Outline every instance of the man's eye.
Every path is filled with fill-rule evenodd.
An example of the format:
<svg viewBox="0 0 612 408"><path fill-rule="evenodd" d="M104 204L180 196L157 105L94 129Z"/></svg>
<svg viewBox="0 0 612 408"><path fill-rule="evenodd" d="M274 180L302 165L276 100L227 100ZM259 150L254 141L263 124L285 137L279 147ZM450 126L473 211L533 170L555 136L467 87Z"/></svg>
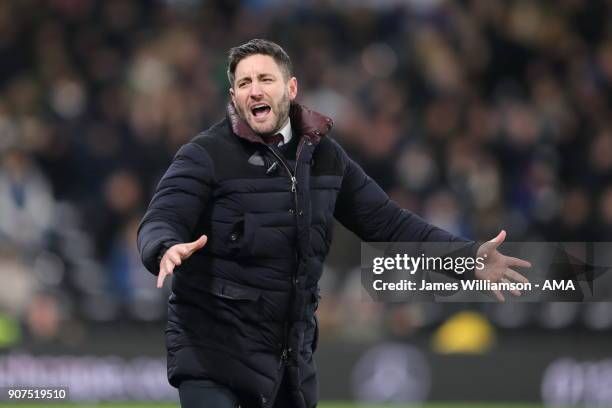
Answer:
<svg viewBox="0 0 612 408"><path fill-rule="evenodd" d="M263 81L264 82L268 83L273 82L273 79L271 78L267 78L263 79Z"/></svg>
<svg viewBox="0 0 612 408"><path fill-rule="evenodd" d="M242 82L238 84L239 89L240 88L244 88L245 87L247 83L246 82Z"/></svg>

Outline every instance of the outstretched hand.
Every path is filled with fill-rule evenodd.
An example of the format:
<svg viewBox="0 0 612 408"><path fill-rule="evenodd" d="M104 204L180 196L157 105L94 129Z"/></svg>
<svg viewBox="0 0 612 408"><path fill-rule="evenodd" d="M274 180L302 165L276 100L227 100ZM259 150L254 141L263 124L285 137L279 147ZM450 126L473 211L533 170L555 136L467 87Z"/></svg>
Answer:
<svg viewBox="0 0 612 408"><path fill-rule="evenodd" d="M202 248L206 245L207 239L207 235L202 235L199 239L193 242L174 245L167 250L160 261L160 267L157 282L157 288L162 288L165 277L172 274L175 267L181 265L182 261L190 257L193 253Z"/></svg>
<svg viewBox="0 0 612 408"><path fill-rule="evenodd" d="M481 269L475 268L475 275L477 279L486 280L493 282L501 282L510 283L510 280L525 283L529 283L528 279L521 274L512 269L512 267L521 267L528 268L532 266L528 261L513 257L503 255L497 249L504 241L506 237L506 233L503 229L496 237L480 246L477 252L477 256L484 258L484 268ZM500 290L492 290L493 293L500 302L504 302L505 298ZM510 293L515 296L520 296L521 292L517 290L511 290Z"/></svg>

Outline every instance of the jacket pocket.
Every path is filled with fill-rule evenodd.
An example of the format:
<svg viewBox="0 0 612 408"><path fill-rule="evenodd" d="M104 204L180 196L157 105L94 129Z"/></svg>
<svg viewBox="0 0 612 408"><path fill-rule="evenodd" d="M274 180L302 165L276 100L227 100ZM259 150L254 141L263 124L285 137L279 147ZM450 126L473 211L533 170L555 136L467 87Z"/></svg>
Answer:
<svg viewBox="0 0 612 408"><path fill-rule="evenodd" d="M206 286L207 292L219 298L234 300L242 300L257 301L261 295L261 290L247 286L243 286L221 278L212 278Z"/></svg>
<svg viewBox="0 0 612 408"><path fill-rule="evenodd" d="M245 213L243 216L235 218L233 222L213 221L211 225L210 244L209 249L215 255L226 258L243 258L251 255L256 230L258 226L257 218L253 214Z"/></svg>
<svg viewBox="0 0 612 408"><path fill-rule="evenodd" d="M207 314L214 317L216 324L226 327L231 332L244 334L248 332L252 334L251 326L262 320L262 290L252 287L243 285L217 277L214 277L207 280L207 281L202 289L205 293L199 301L207 310Z"/></svg>
<svg viewBox="0 0 612 408"><path fill-rule="evenodd" d="M255 239L255 235L256 231L259 227L259 222L257 217L253 214L245 213L244 218L240 248L238 255L242 257L247 257L252 255Z"/></svg>

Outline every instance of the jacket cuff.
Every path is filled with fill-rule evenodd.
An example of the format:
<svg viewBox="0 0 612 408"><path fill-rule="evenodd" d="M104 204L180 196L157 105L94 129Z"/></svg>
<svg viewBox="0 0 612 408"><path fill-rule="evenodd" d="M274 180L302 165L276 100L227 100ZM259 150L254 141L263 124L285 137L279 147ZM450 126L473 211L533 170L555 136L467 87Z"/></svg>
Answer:
<svg viewBox="0 0 612 408"><path fill-rule="evenodd" d="M157 256L156 261L158 265L160 264L162 259L164 255L170 247L170 246L166 245L168 244L162 243Z"/></svg>
<svg viewBox="0 0 612 408"><path fill-rule="evenodd" d="M155 275L159 275L160 263L161 259L167 250L172 246L179 243L178 241L174 240L161 240L153 243L147 250L148 251L143 251L143 263L148 270Z"/></svg>

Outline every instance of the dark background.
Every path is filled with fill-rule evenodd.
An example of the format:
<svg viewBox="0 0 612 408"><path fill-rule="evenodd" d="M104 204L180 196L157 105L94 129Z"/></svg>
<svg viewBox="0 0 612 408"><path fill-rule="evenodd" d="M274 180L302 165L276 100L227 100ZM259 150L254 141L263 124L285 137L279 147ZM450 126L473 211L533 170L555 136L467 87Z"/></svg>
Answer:
<svg viewBox="0 0 612 408"><path fill-rule="evenodd" d="M222 117L227 99L226 54L229 48L253 38L268 38L281 44L291 56L300 87L298 101L335 119L333 136L397 202L439 226L472 239L489 240L505 227L511 241L612 241L612 2L588 0L526 1L477 0L465 1L417 0L391 1L234 1L168 0L164 1L16 0L0 2L0 353L97 353L108 349L100 341L106 332L116 353L137 356L140 349L163 355L162 335L167 291L156 290L153 277L141 266L135 245L135 231L155 186L179 146ZM435 371L452 361L478 373L519 352L531 363L552 349L557 357L587 358L576 350L586 348L597 358L610 357L603 344L612 338L612 305L608 303L460 304L385 305L361 301L358 240L338 225L333 249L321 284L324 296L319 312L324 375L342 367L340 354L324 352L393 341L418 347ZM334 382L321 386L325 398L348 398L355 395ZM449 381L433 382L432 397L439 400L454 393ZM462 358L487 360L473 370ZM538 399L540 386L533 386L524 399ZM469 390L454 399L483 399ZM509 388L522 388L520 376L513 375ZM490 398L508 399L500 388Z"/></svg>

